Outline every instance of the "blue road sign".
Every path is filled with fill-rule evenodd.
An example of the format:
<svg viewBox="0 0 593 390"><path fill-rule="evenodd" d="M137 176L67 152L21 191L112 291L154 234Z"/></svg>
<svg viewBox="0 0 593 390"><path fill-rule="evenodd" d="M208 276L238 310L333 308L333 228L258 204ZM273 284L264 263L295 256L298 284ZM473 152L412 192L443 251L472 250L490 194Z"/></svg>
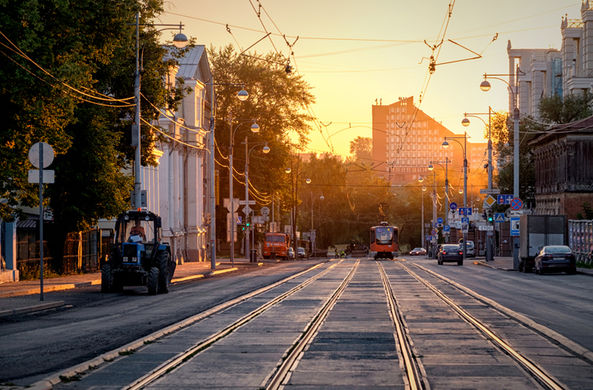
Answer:
<svg viewBox="0 0 593 390"><path fill-rule="evenodd" d="M469 223L469 218L467 217L462 217L461 220L462 224L466 224Z"/></svg>
<svg viewBox="0 0 593 390"><path fill-rule="evenodd" d="M448 225L444 225L443 230L445 232L450 232L450 226Z"/></svg>
<svg viewBox="0 0 593 390"><path fill-rule="evenodd" d="M443 222L443 218L442 217L438 217L437 219L437 223L440 224L444 223Z"/></svg>
<svg viewBox="0 0 593 390"><path fill-rule="evenodd" d="M500 205L510 204L510 202L513 198L513 195L511 194L499 194L497 197L497 203Z"/></svg>
<svg viewBox="0 0 593 390"><path fill-rule="evenodd" d="M457 204L455 202L451 202L449 206L452 211L453 209L453 211L457 208Z"/></svg>
<svg viewBox="0 0 593 390"><path fill-rule="evenodd" d="M513 236L520 236L520 231L519 224L520 226L519 220L520 222L520 217L511 217L510 220L510 235Z"/></svg>
<svg viewBox="0 0 593 390"><path fill-rule="evenodd" d="M494 222L500 223L505 222L505 214L503 213L495 213L494 216Z"/></svg>
<svg viewBox="0 0 593 390"><path fill-rule="evenodd" d="M510 208L513 210L519 210L523 207L523 203L521 199L519 198L513 198L510 202Z"/></svg>
<svg viewBox="0 0 593 390"><path fill-rule="evenodd" d="M472 208L470 207L467 208L461 207L457 210L459 210L459 215L463 215L467 216L468 215L472 215Z"/></svg>

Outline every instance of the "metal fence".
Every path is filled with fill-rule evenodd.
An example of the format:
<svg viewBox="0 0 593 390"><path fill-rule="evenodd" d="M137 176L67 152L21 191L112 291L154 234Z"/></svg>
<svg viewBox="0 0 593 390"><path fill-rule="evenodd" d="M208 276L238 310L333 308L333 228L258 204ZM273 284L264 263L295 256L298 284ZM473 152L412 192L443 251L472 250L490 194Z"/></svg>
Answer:
<svg viewBox="0 0 593 390"><path fill-rule="evenodd" d="M69 233L64 244L63 261L63 273L67 274L83 272L94 272L99 270L108 252L110 244L113 238L113 234L111 230L101 229L91 229L91 230Z"/></svg>
<svg viewBox="0 0 593 390"><path fill-rule="evenodd" d="M592 265L593 265L592 259L588 256L593 249L593 220L568 220L568 227L569 245L577 257L577 261Z"/></svg>

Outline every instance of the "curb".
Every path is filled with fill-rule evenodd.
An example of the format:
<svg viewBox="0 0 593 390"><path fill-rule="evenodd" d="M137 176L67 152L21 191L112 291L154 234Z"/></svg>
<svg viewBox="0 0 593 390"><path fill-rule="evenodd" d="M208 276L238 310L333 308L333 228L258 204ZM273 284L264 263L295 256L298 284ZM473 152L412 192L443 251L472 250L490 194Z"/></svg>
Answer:
<svg viewBox="0 0 593 390"><path fill-rule="evenodd" d="M12 316L13 315L29 313L39 311L55 308L59 307L64 306L65 302L63 301L56 301L54 302L50 302L42 304L27 306L14 309L4 310L0 311L0 317Z"/></svg>
<svg viewBox="0 0 593 390"><path fill-rule="evenodd" d="M476 265L484 266L489 268L501 270L506 271L514 271L514 269L510 268L498 267L494 265L490 264L483 260L474 260L473 264Z"/></svg>

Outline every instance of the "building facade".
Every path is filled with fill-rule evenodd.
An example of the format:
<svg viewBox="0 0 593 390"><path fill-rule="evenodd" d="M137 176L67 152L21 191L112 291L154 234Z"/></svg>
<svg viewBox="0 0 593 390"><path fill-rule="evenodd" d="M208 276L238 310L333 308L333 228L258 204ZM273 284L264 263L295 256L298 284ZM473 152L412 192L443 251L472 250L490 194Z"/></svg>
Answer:
<svg viewBox="0 0 593 390"><path fill-rule="evenodd" d="M577 218L579 213L583 214L585 205L593 208L593 116L585 119L553 127L546 133L539 136L531 141L530 145L533 149L535 166L536 200L535 214L567 215L569 219Z"/></svg>
<svg viewBox="0 0 593 390"><path fill-rule="evenodd" d="M444 163L448 159L451 172L456 171L461 172L463 168L463 148L455 146L455 141L449 141L450 147L445 149L442 145L445 137L454 137L463 145L463 134L455 134L440 123L415 106L413 102L413 97L401 98L396 102L389 105L376 104L372 106L372 157L376 172L392 184L399 185L414 181L427 175L427 167L431 162ZM471 143L467 142L467 156L469 168L480 166L483 162L487 145L486 143Z"/></svg>
<svg viewBox="0 0 593 390"><path fill-rule="evenodd" d="M172 69L166 81L172 87L181 79L185 87L189 87L190 91L184 98L176 111L163 112L156 125L165 130L161 141L157 146L156 156L159 164L154 167L142 167L143 186L147 191L148 208L162 217L163 240L170 243L174 259L179 263L187 261L205 261L207 254L207 215L209 211L207 205L207 159L206 141L212 104L211 88L207 87L212 77L209 64L204 46L196 46L189 50L184 58L180 59L180 65Z"/></svg>

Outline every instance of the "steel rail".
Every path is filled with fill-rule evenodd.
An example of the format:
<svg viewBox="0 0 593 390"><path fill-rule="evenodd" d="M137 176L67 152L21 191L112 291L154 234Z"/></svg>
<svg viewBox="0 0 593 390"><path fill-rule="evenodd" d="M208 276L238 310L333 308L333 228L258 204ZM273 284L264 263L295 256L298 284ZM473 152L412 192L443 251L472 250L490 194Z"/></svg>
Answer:
<svg viewBox="0 0 593 390"><path fill-rule="evenodd" d="M405 329L406 327L404 320L398 307L397 301L393 292L391 285L383 267L380 263L377 262L381 278L387 299L391 317L395 326L397 342L399 346L398 350L408 382L408 388L412 390L428 389L429 385L423 381L419 371L419 367L420 363L416 360L411 348Z"/></svg>
<svg viewBox="0 0 593 390"><path fill-rule="evenodd" d="M252 320L273 306L307 286L327 273L336 266L342 262L332 265L323 271L313 276L305 281L282 294L265 303L226 327L220 331L215 333L184 351L166 361L145 375L139 378L129 385L121 388L127 390L135 390L140 389L152 383L172 370L182 365L188 360L206 349L213 344L227 336L234 331Z"/></svg>
<svg viewBox="0 0 593 390"><path fill-rule="evenodd" d="M501 348L538 381L542 385L549 389L560 390L567 388L557 379L533 362L528 358L520 353L495 333L486 325L458 305L451 299L440 291L428 281L417 274L406 266L402 264L400 266L405 269L408 273L431 290L436 295L460 315L464 319L470 323L490 340Z"/></svg>
<svg viewBox="0 0 593 390"><path fill-rule="evenodd" d="M301 276L322 266L322 264L317 264L304 270L273 283L242 295L238 297L222 303L204 311L145 336L79 364L70 367L34 383L31 387L51 387L63 381L62 378L66 378L83 375L89 370L89 367L97 367L108 362L111 362L122 354L136 350L149 343L164 337L180 330L216 313L231 307L270 290L293 279Z"/></svg>
<svg viewBox="0 0 593 390"><path fill-rule="evenodd" d="M271 379L267 379L266 390L275 390L280 388L290 372L294 369L303 351L310 343L317 334L322 324L345 289L352 279L361 260L357 260L347 276L343 280L340 285L322 306L313 319L309 322L302 335L290 349L287 355L272 375Z"/></svg>

